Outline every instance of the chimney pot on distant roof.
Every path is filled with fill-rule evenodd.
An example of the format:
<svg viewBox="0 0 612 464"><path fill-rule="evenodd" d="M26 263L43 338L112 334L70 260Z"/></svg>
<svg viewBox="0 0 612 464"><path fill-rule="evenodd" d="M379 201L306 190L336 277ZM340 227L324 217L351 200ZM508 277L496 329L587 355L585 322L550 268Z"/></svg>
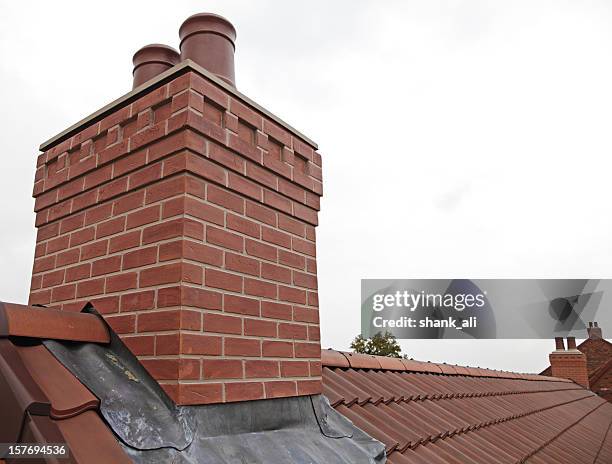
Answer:
<svg viewBox="0 0 612 464"><path fill-rule="evenodd" d="M234 54L235 50L236 30L228 20L218 15L207 13L200 13L191 16L184 21L179 30L181 60L190 59L226 82L235 87Z"/></svg>
<svg viewBox="0 0 612 464"><path fill-rule="evenodd" d="M150 44L143 47L136 52L133 57L134 70L133 71L133 88L137 87L172 67L180 61L179 53L173 48L162 44Z"/></svg>
<svg viewBox="0 0 612 464"><path fill-rule="evenodd" d="M587 330L589 339L601 339L603 338L602 329L599 327L597 322L591 322L593 323L589 323L589 327Z"/></svg>

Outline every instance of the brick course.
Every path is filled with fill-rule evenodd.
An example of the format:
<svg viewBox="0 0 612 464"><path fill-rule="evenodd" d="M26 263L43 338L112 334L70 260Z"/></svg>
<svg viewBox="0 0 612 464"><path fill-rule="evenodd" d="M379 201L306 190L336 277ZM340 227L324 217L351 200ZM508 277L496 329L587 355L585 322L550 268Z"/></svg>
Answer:
<svg viewBox="0 0 612 464"><path fill-rule="evenodd" d="M89 300L178 404L196 404L320 393L320 357L315 235L321 190L321 156L305 141L200 72L188 71L156 86L56 142L38 157L34 188L37 242L29 302L78 312Z"/></svg>

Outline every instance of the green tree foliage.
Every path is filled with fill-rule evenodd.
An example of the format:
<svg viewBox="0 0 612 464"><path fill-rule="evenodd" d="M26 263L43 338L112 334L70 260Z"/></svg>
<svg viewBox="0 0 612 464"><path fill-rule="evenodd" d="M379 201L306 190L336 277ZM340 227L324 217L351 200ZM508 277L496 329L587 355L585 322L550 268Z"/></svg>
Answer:
<svg viewBox="0 0 612 464"><path fill-rule="evenodd" d="M401 358L401 348L394 335L389 332L383 334L380 332L368 339L364 338L361 334L355 337L350 346L353 351L357 353L391 357Z"/></svg>

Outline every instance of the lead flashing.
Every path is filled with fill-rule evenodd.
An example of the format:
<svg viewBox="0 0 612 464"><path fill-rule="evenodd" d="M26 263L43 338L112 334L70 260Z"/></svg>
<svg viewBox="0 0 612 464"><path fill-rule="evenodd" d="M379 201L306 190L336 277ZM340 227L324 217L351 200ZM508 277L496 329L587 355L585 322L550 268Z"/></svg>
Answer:
<svg viewBox="0 0 612 464"><path fill-rule="evenodd" d="M239 100L255 109L310 145L316 150L318 146L315 142L290 125L243 94L193 61L187 59L146 82L71 126L43 143L39 147L40 151L45 151L72 136L85 126L98 121L120 108L134 101L151 90L156 88L189 71L195 72L209 80Z"/></svg>

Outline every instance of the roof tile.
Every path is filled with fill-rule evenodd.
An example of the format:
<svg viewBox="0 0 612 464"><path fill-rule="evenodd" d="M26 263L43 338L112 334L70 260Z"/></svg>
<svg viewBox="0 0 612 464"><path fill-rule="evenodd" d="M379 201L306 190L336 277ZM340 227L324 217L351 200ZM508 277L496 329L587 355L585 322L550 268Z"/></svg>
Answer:
<svg viewBox="0 0 612 464"><path fill-rule="evenodd" d="M325 350L324 348L321 352L322 363L328 366L337 367L350 367L348 360L341 352L329 349Z"/></svg>
<svg viewBox="0 0 612 464"><path fill-rule="evenodd" d="M52 418L60 419L75 416L89 409L97 409L100 401L86 388L42 345L26 346L16 347L21 359L36 383L41 389L52 404L50 414Z"/></svg>
<svg viewBox="0 0 612 464"><path fill-rule="evenodd" d="M351 368L358 369L379 369L381 368L379 360L379 357L371 355L360 354L345 352L344 354L348 360Z"/></svg>
<svg viewBox="0 0 612 464"><path fill-rule="evenodd" d="M406 371L421 372L441 373L442 372L438 365L433 363L416 361L411 359L403 359L402 361L404 365Z"/></svg>
<svg viewBox="0 0 612 464"><path fill-rule="evenodd" d="M27 413L44 414L50 412L50 404L48 399L36 383L21 361L16 348L9 340L0 339L0 396L3 405L2 416L0 423L0 442L6 443L17 442L21 431L21 425Z"/></svg>
<svg viewBox="0 0 612 464"><path fill-rule="evenodd" d="M97 343L109 343L110 337L107 327L102 319L92 314L80 313L6 303L0 302L0 337L13 336L92 342Z"/></svg>

